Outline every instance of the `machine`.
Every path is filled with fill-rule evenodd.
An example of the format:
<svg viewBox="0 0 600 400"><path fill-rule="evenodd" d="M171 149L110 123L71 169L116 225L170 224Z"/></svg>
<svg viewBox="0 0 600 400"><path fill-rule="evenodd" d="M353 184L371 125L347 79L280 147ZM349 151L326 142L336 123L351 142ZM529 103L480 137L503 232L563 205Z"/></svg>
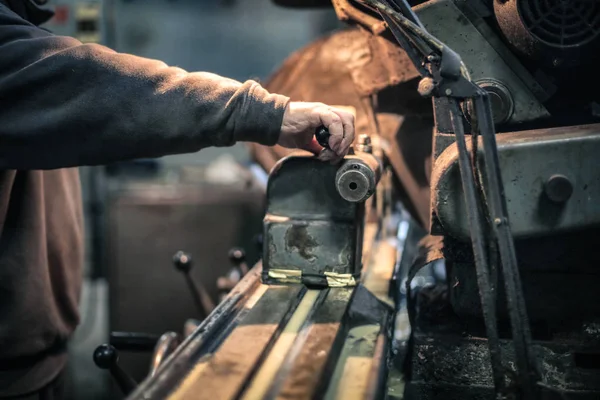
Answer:
<svg viewBox="0 0 600 400"><path fill-rule="evenodd" d="M317 52L310 46L291 57L294 65L270 81L303 86L292 98L355 106L359 134L353 153L337 166L320 163L306 154L283 154L280 149L253 148L262 165L274 164L268 182L262 261L252 268L213 312L167 357L157 349L161 362L151 376L130 392L129 399L204 399L322 398L333 399L600 399L600 319L596 244L600 220L600 176L594 154L600 149L599 79L594 78L594 59L600 49L600 3L596 1L522 0L434 0L411 3L398 0L332 0L339 17L358 27L325 38L318 46L337 49L335 53ZM420 97L430 99L432 120L427 118L407 141L403 124L419 112L390 93L413 82ZM338 89L301 73L329 64L332 83L351 82L339 89L353 105L307 97ZM412 162L403 142L431 143L431 153L420 153L421 166ZM104 346L96 356L120 376L113 349ZM289 6L318 6L325 2L279 1ZM311 67L303 66L305 52L313 55ZM355 38L363 47L352 42L342 46L343 39ZM430 196L423 196L420 187L427 186ZM418 175L425 168L426 185Z"/></svg>

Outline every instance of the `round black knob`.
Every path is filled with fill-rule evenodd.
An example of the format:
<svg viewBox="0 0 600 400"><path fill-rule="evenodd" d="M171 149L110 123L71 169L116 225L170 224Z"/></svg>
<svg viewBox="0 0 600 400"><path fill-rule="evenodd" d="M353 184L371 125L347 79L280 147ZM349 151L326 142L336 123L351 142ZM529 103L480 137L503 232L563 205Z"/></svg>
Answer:
<svg viewBox="0 0 600 400"><path fill-rule="evenodd" d="M191 255L182 251L178 251L173 257L173 263L176 269L180 271L185 273L189 272L192 266L192 259Z"/></svg>
<svg viewBox="0 0 600 400"><path fill-rule="evenodd" d="M93 359L96 366L102 369L110 369L116 365L118 361L118 353L116 349L112 346L108 344L103 344L96 348L93 354Z"/></svg>
<svg viewBox="0 0 600 400"><path fill-rule="evenodd" d="M229 256L230 261L235 265L239 265L245 261L246 257L245 251L241 248L232 248L229 252L228 256Z"/></svg>
<svg viewBox="0 0 600 400"><path fill-rule="evenodd" d="M569 179L565 175L552 175L548 180L545 185L545 192L548 198L552 201L556 203L563 203L567 201L571 196L573 192L573 186Z"/></svg>
<svg viewBox="0 0 600 400"><path fill-rule="evenodd" d="M331 135L328 129L324 126L320 126L316 131L315 133L315 137L317 141L321 146L325 148L329 148L329 139Z"/></svg>

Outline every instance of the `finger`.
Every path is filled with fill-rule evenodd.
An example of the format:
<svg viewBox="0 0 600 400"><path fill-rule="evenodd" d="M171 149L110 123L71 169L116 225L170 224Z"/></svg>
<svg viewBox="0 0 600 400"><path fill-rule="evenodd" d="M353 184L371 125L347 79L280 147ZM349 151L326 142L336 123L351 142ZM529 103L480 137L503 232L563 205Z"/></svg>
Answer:
<svg viewBox="0 0 600 400"><path fill-rule="evenodd" d="M348 152L350 147L354 141L355 133L355 126L354 115L350 113L342 112L340 116L342 121L343 129L343 134L342 141L340 147L341 155L345 156Z"/></svg>
<svg viewBox="0 0 600 400"><path fill-rule="evenodd" d="M313 137L310 142L306 145L302 147L305 150L309 151L315 155L317 155L317 156L322 152L323 148L323 147L319 145L315 138Z"/></svg>
<svg viewBox="0 0 600 400"><path fill-rule="evenodd" d="M349 149L352 144L354 140L355 131L354 126L354 115L340 110L332 109L339 117L342 123L343 129L343 134L341 138L339 138L340 141L336 153L341 156L344 156L348 153Z"/></svg>
<svg viewBox="0 0 600 400"><path fill-rule="evenodd" d="M325 162L330 162L336 159L337 155L332 150L328 149L323 149L318 156L318 160Z"/></svg>
<svg viewBox="0 0 600 400"><path fill-rule="evenodd" d="M339 115L327 107L322 107L318 109L319 117L321 124L328 128L329 132L331 135L329 139L329 146L333 151L338 152L343 138L344 130L342 121Z"/></svg>

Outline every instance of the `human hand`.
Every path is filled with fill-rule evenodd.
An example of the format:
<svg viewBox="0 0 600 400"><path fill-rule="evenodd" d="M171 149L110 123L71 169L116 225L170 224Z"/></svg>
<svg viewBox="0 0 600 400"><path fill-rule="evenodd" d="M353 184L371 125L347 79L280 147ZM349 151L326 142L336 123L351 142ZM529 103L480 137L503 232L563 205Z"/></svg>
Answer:
<svg viewBox="0 0 600 400"><path fill-rule="evenodd" d="M284 115L278 144L287 148L298 148L312 152L324 161L338 162L346 155L354 139L354 115L346 111L334 108L321 103L301 102L289 102ZM325 149L319 145L314 136L316 129L321 126L328 128L330 134L329 143L329 149Z"/></svg>

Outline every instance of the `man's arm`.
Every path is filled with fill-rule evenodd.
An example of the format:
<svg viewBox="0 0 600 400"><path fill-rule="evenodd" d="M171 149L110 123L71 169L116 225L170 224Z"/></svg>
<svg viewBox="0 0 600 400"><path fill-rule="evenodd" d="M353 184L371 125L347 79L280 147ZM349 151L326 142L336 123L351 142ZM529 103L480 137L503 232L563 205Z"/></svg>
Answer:
<svg viewBox="0 0 600 400"><path fill-rule="evenodd" d="M255 82L241 83L207 73L188 73L178 68L169 67L162 62L118 53L99 45L84 45L71 38L54 36L26 22L0 4L0 169L43 169L102 164L128 159L191 152L210 146L227 146L239 141L251 141L269 145L275 144L278 140L288 99L283 96L270 94Z"/></svg>

